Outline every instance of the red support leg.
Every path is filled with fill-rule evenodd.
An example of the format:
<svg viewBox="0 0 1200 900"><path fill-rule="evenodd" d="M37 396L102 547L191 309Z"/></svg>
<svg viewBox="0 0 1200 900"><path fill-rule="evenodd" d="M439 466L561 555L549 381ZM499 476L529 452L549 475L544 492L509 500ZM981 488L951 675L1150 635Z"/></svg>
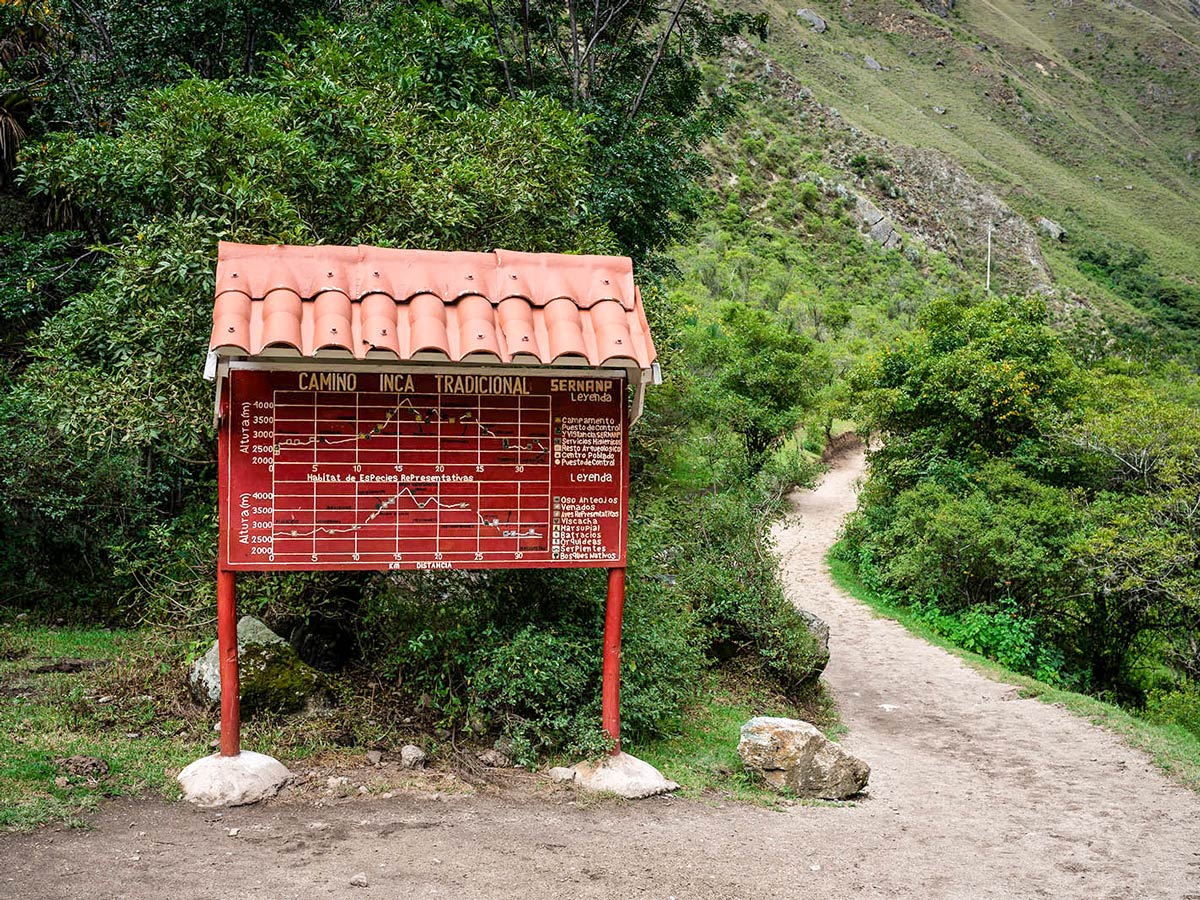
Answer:
<svg viewBox="0 0 1200 900"><path fill-rule="evenodd" d="M620 653L623 607L625 598L625 568L613 568L608 570L608 583L604 641L602 685L602 727L612 738L614 743L613 754L620 753Z"/></svg>
<svg viewBox="0 0 1200 900"><path fill-rule="evenodd" d="M218 641L220 664L221 702L221 721L220 752L222 756L237 756L240 751L240 718L238 656L236 615L235 575L233 571L218 568L217 585L218 619Z"/></svg>

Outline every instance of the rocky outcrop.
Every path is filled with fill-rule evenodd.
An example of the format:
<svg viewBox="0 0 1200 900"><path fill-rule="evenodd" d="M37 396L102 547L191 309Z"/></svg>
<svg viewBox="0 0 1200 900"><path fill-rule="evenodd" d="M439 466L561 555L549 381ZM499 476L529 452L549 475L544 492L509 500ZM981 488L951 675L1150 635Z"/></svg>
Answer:
<svg viewBox="0 0 1200 900"><path fill-rule="evenodd" d="M861 231L872 241L881 245L886 249L890 249L900 246L902 241L893 224L877 206L864 196L855 195L855 210L854 214L860 223Z"/></svg>
<svg viewBox="0 0 1200 900"><path fill-rule="evenodd" d="M1067 233L1065 229L1057 223L1045 217L1039 217L1035 223L1038 229L1045 233L1052 239L1056 241L1062 241L1066 239Z"/></svg>
<svg viewBox="0 0 1200 900"><path fill-rule="evenodd" d="M802 720L768 717L755 717L742 726L738 752L746 768L761 774L768 785L777 790L789 790L802 797L836 800L847 798L861 792L867 786L870 770L867 764L828 739L813 725Z"/></svg>
<svg viewBox="0 0 1200 900"><path fill-rule="evenodd" d="M942 18L947 18L953 9L955 4L955 0L918 0L920 6L927 11L936 15Z"/></svg>
<svg viewBox="0 0 1200 900"><path fill-rule="evenodd" d="M326 701L327 686L323 675L302 661L292 646L258 619L246 615L237 624L239 664L240 709L244 715L260 711L292 712L302 708L321 705ZM207 653L192 664L189 681L192 694L198 702L211 706L219 705L221 694L218 642L214 642Z"/></svg>
<svg viewBox="0 0 1200 900"><path fill-rule="evenodd" d="M809 23L813 31L820 33L824 33L827 29L827 22L820 16L811 10L805 9L798 9L796 15L802 20Z"/></svg>

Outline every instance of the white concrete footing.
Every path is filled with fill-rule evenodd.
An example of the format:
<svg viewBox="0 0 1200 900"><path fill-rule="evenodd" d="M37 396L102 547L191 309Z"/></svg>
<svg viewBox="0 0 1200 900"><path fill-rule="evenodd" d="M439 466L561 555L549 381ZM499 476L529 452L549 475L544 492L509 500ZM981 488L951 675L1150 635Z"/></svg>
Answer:
<svg viewBox="0 0 1200 900"><path fill-rule="evenodd" d="M274 796L280 788L291 780L291 773L284 765L270 756L243 750L237 756L223 756L216 754L196 760L183 769L177 777L187 800L205 808L246 805Z"/></svg>
<svg viewBox="0 0 1200 900"><path fill-rule="evenodd" d="M574 783L584 789L596 792L609 792L628 799L639 799L673 791L679 788L678 784L667 779L653 766L631 755L622 752L605 758L598 763L582 762L571 768Z"/></svg>

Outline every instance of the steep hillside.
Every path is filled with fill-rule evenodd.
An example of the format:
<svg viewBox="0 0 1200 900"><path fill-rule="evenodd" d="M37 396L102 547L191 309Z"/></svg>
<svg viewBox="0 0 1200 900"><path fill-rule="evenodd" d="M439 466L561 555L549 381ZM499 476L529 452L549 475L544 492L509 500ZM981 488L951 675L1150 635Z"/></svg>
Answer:
<svg viewBox="0 0 1200 900"><path fill-rule="evenodd" d="M771 15L772 35L767 51L852 122L899 143L941 149L999 188L1013 206L1031 216L1053 214L1067 227L1121 230L1127 238L1148 247L1165 268L1194 276L1200 274L1200 217L1196 213L1200 190L1200 18L1181 3L1020 2L1003 0L955 4L945 20L905 0L843 5L809 4L829 25L823 34L795 14L795 7L767 0L753 5Z"/></svg>

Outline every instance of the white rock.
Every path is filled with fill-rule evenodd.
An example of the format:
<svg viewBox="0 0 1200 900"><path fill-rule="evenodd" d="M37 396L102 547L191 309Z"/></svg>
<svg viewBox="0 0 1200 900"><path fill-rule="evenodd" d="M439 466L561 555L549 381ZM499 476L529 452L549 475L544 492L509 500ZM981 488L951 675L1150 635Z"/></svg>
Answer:
<svg viewBox="0 0 1200 900"><path fill-rule="evenodd" d="M574 768L560 766L551 768L548 774L553 783L574 782L576 777L576 772Z"/></svg>
<svg viewBox="0 0 1200 900"><path fill-rule="evenodd" d="M609 792L628 799L639 799L678 790L679 785L667 779L653 766L631 755L622 752L607 757L598 764L584 762L574 766L575 780L581 787L594 792Z"/></svg>
<svg viewBox="0 0 1200 900"><path fill-rule="evenodd" d="M365 872L360 872L350 878L349 883L351 886L360 887L367 887L369 883Z"/></svg>
<svg viewBox="0 0 1200 900"><path fill-rule="evenodd" d="M243 805L257 802L275 795L292 777L288 769L272 757L249 751L243 751L235 756L223 756L216 754L196 760L181 771L177 778L183 790L185 799L204 808Z"/></svg>

